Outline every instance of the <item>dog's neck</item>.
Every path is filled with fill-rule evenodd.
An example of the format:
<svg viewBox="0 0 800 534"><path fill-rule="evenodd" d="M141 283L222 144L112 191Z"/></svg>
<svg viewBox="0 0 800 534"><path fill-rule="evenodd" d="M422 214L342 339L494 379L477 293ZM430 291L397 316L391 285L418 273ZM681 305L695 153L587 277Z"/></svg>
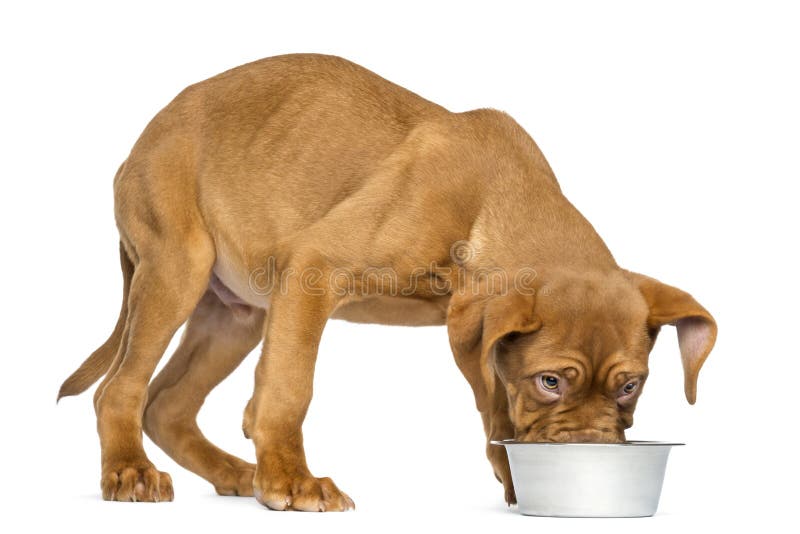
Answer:
<svg viewBox="0 0 800 534"><path fill-rule="evenodd" d="M460 219L465 211L472 223L469 232L466 268L499 268L512 270L527 267L538 269L570 269L601 272L618 269L613 256L592 226L564 196L549 164L537 145L524 129L506 114L495 110L481 109L459 114L454 119L459 128L447 132L444 143L449 149L443 154L458 154L459 165L450 165L447 160L437 161L428 172L434 177L444 168L472 169L471 176L461 175L449 177L449 181L470 192L466 197L474 200L460 205ZM434 151L434 159L442 156Z"/></svg>
<svg viewBox="0 0 800 534"><path fill-rule="evenodd" d="M514 188L519 193L515 195L505 195L502 190L490 192L482 209L476 218L471 229L469 239L472 257L465 266L469 268L501 268L511 270L530 268L543 271L566 270L607 272L619 269L613 256L592 226L562 194L554 178L545 176L519 177Z"/></svg>

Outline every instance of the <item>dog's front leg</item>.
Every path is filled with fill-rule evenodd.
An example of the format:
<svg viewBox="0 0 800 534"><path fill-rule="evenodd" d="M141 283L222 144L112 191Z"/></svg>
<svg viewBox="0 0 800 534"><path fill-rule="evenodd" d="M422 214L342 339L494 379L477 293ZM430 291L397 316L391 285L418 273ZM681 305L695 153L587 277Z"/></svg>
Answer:
<svg viewBox="0 0 800 534"><path fill-rule="evenodd" d="M516 497L505 447L490 444L494 440L509 439L515 437L515 431L509 416L507 394L505 388L498 378L493 400L485 411L481 412L487 438L486 451L487 456L493 468L496 477L504 486L505 501L510 505L516 503Z"/></svg>
<svg viewBox="0 0 800 534"><path fill-rule="evenodd" d="M472 388L476 399L476 405L481 415L486 436L486 454L492 466L496 478L503 484L505 500L509 505L517 503L506 452L504 447L490 444L492 440L501 440L515 437L515 430L508 413L508 399L506 389L499 377L495 377L495 387L491 398L487 396L480 365L480 346L473 340L463 343L459 342L458 330L475 330L475 325L465 328L458 320L463 320L463 315L451 321L451 337L456 363ZM451 310L451 318L457 313Z"/></svg>
<svg viewBox="0 0 800 534"><path fill-rule="evenodd" d="M352 500L328 478L315 478L306 465L301 427L312 396L313 375L317 351L323 328L335 304L330 291L321 287L307 287L301 282L303 268L294 268L301 277L294 277L272 295L265 334L264 348L256 370L254 395L249 405L246 429L256 447L257 467L253 485L256 498L263 504L274 510L339 511L355 508Z"/></svg>

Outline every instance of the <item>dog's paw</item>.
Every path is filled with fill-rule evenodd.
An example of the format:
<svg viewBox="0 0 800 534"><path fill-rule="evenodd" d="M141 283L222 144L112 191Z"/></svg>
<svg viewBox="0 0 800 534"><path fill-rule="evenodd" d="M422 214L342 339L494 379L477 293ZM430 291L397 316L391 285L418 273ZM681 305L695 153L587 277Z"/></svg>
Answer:
<svg viewBox="0 0 800 534"><path fill-rule="evenodd" d="M255 475L256 469L255 465L236 459L226 461L226 467L212 482L217 493L224 496L253 496L253 480Z"/></svg>
<svg viewBox="0 0 800 534"><path fill-rule="evenodd" d="M504 497L506 502L508 506L511 506L517 504L517 500L515 492L513 485L510 484L504 487Z"/></svg>
<svg viewBox="0 0 800 534"><path fill-rule="evenodd" d="M171 477L167 473L158 471L152 464L138 465L120 465L103 469L101 480L102 495L104 500L130 502L149 502L172 501L174 497Z"/></svg>
<svg viewBox="0 0 800 534"><path fill-rule="evenodd" d="M280 477L265 478L257 474L254 480L254 493L257 500L262 504L273 510L290 510L324 512L329 511L346 511L355 509L354 502L334 484L330 478L316 478L312 476Z"/></svg>

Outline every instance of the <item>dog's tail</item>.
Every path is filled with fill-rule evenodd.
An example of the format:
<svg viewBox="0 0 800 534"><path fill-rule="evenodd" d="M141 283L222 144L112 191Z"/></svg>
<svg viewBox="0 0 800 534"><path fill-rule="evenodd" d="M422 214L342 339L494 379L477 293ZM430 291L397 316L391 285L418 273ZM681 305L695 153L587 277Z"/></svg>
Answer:
<svg viewBox="0 0 800 534"><path fill-rule="evenodd" d="M84 361L77 370L70 375L61 386L58 394L57 401L66 396L72 396L82 393L108 371L119 348L127 317L127 304L130 286L134 271L134 266L120 242L120 259L123 278L123 299L119 317L116 325L109 338Z"/></svg>

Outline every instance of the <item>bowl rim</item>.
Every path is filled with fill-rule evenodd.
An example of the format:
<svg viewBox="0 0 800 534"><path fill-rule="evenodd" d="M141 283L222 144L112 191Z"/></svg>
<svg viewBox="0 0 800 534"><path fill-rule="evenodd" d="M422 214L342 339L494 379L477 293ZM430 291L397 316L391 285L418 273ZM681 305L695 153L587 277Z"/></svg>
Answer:
<svg viewBox="0 0 800 534"><path fill-rule="evenodd" d="M511 439L503 440L490 440L491 445L510 446L517 446L521 445L528 446L586 446L623 447L652 446L685 446L685 443L676 442L654 441L633 440L620 443L606 443L586 442L582 443L568 442L524 442Z"/></svg>

